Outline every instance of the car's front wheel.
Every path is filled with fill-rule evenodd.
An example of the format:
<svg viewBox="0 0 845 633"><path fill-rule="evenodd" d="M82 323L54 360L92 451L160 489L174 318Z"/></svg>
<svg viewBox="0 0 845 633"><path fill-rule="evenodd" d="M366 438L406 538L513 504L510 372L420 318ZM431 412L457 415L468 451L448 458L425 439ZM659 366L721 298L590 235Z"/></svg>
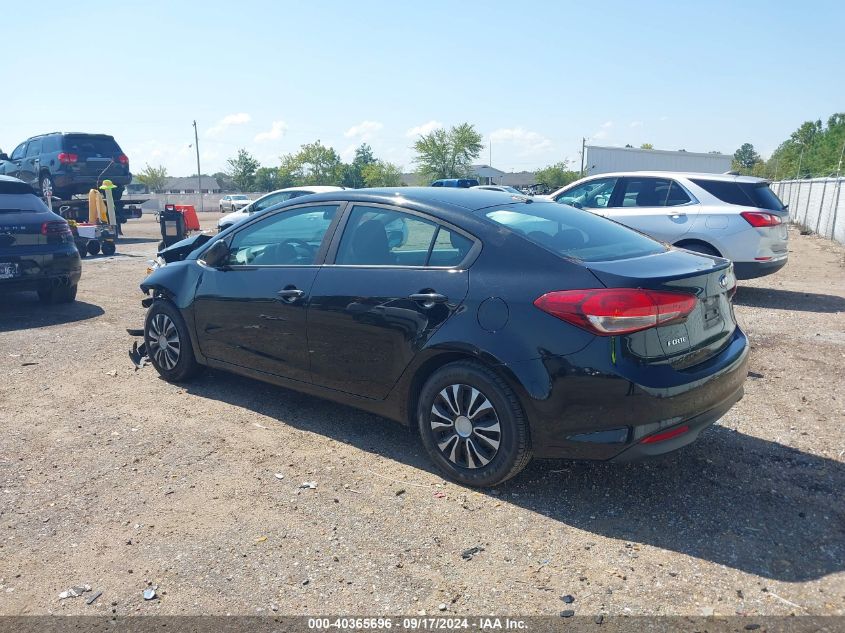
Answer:
<svg viewBox="0 0 845 633"><path fill-rule="evenodd" d="M516 475L530 462L532 455L528 424L521 406L514 393L503 379L482 365L469 361L460 361L443 366L429 378L421 391L417 411L418 424L423 443L433 462L448 477L462 484L479 487L496 485Z"/></svg>
<svg viewBox="0 0 845 633"><path fill-rule="evenodd" d="M159 299L150 306L145 320L144 337L148 356L157 372L169 382L181 382L186 381L198 374L202 368L196 360L187 326L178 309L167 300Z"/></svg>

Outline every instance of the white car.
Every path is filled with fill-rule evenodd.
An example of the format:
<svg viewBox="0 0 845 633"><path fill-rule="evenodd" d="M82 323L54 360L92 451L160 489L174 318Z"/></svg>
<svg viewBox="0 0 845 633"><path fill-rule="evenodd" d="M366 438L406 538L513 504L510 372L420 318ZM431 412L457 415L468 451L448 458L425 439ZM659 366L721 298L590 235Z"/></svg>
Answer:
<svg viewBox="0 0 845 633"><path fill-rule="evenodd" d="M515 188L510 186L498 185L478 185L470 187L470 189L478 189L485 190L496 191L518 195L524 196L531 194L526 194L519 190Z"/></svg>
<svg viewBox="0 0 845 633"><path fill-rule="evenodd" d="M219 200L219 211L222 213L227 211L232 212L236 211L246 206L252 201L248 196L240 194L230 194L225 196Z"/></svg>
<svg viewBox="0 0 845 633"><path fill-rule="evenodd" d="M218 220L218 230L222 231L260 211L290 199L311 194L343 190L345 187L331 186L321 186L290 187L274 191L246 204L241 208L226 215Z"/></svg>
<svg viewBox="0 0 845 633"><path fill-rule="evenodd" d="M749 279L774 273L788 263L787 209L763 179L733 175L644 171L601 174L576 181L547 196L556 202L571 205L614 220L670 244L700 253L719 256L732 260L737 279Z"/></svg>

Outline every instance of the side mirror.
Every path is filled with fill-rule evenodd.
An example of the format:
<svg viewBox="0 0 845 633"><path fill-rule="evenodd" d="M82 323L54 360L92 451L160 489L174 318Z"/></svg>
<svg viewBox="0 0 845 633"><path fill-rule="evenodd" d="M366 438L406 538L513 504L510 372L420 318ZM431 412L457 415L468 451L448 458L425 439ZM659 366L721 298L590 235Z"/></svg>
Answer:
<svg viewBox="0 0 845 633"><path fill-rule="evenodd" d="M229 254L229 248L224 240L218 240L204 252L200 259L200 262L211 268L219 268L225 265Z"/></svg>
<svg viewBox="0 0 845 633"><path fill-rule="evenodd" d="M9 156L5 153L0 152L0 160L3 161L7 161L9 160Z"/></svg>

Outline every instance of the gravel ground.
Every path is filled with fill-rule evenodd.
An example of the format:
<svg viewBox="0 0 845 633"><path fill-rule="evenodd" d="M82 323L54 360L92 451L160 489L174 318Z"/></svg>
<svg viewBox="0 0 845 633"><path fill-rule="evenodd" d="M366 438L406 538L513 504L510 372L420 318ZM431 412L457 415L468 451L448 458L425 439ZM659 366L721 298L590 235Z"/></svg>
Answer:
<svg viewBox="0 0 845 633"><path fill-rule="evenodd" d="M792 231L790 264L775 276L740 284L736 311L752 342L751 372L744 399L692 446L657 461L625 465L540 461L497 490L477 491L450 484L433 472L415 436L385 419L214 370L185 386L168 385L149 367L135 373L126 354L131 342L124 329L142 325L139 284L157 241L157 226L148 218L126 224L127 238L114 258L86 258L77 304L55 308L40 307L34 294L17 294L0 304L0 412L4 430L0 466L0 614L257 614L276 611L280 614L555 614L567 607L579 614L845 614L845 390L845 248ZM81 583L94 589L82 597L59 600L59 593ZM142 591L157 586L157 599L144 602ZM104 594L90 606L85 599L99 590ZM207 214L202 221L212 227L218 214ZM304 481L316 481L316 489L299 489Z"/></svg>

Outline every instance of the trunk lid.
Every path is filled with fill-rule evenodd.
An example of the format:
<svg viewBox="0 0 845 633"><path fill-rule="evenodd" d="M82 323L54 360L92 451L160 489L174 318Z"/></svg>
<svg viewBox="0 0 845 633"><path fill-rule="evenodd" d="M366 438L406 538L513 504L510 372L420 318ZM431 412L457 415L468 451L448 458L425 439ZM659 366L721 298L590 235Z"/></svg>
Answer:
<svg viewBox="0 0 845 633"><path fill-rule="evenodd" d="M112 136L103 135L69 134L64 137L63 144L63 151L77 156L76 162L68 166L76 173L99 180L128 174L128 165L121 164L118 159L123 153L119 146Z"/></svg>
<svg viewBox="0 0 845 633"><path fill-rule="evenodd" d="M624 336L627 351L642 361L668 363L679 370L705 361L716 354L729 342L736 326L731 300L736 284L731 263L721 258L705 256L678 249L670 249L665 252L617 261L603 262L584 262L585 266L606 286L612 288L636 288L693 294L698 298L696 307L684 322L657 327Z"/></svg>

